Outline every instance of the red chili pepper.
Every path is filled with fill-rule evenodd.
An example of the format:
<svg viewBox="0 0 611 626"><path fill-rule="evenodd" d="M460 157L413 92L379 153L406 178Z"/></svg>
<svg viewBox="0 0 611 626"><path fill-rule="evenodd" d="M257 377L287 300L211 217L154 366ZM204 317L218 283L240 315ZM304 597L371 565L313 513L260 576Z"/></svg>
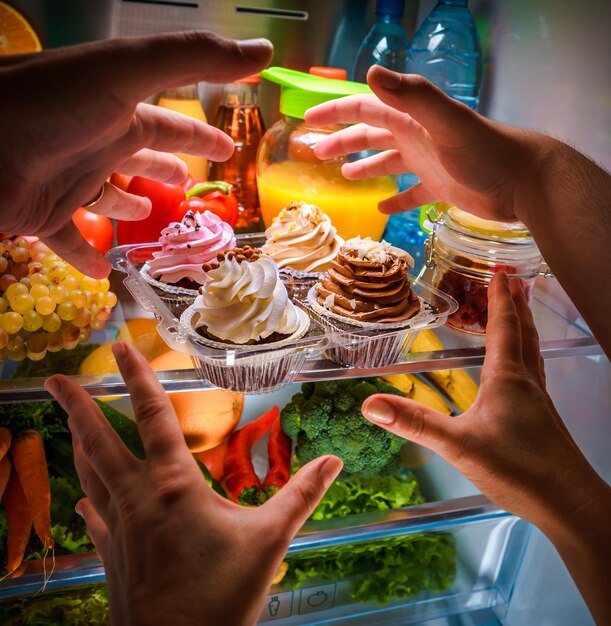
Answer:
<svg viewBox="0 0 611 626"><path fill-rule="evenodd" d="M223 181L197 182L192 181L191 185L186 192L186 199L179 205L185 214L188 210L201 212L208 210L218 215L221 219L229 224L232 228L236 225L239 211L237 198L231 191L232 185Z"/></svg>
<svg viewBox="0 0 611 626"><path fill-rule="evenodd" d="M279 407L274 407L255 421L245 425L231 434L228 441L224 469L225 476L224 481L226 491L232 500L241 504L254 505L260 504L262 498L261 483L254 470L251 455L252 446L270 429L273 422L279 418Z"/></svg>
<svg viewBox="0 0 611 626"><path fill-rule="evenodd" d="M292 441L284 432L281 426L280 419L280 414L272 424L268 441L268 457L269 469L262 486L263 492L266 499L270 498L288 482L290 475L290 462L292 451Z"/></svg>

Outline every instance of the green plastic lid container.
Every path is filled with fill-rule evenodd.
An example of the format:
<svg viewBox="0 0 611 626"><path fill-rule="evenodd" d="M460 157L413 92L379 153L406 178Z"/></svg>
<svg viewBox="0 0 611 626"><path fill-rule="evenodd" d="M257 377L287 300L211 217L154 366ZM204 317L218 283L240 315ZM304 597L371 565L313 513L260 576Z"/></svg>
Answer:
<svg viewBox="0 0 611 626"><path fill-rule="evenodd" d="M330 100L350 95L371 94L371 90L366 84L343 80L329 79L294 70L278 67L271 67L260 72L260 76L281 86L281 92L279 109L282 114L295 118L304 119L305 113L309 108Z"/></svg>

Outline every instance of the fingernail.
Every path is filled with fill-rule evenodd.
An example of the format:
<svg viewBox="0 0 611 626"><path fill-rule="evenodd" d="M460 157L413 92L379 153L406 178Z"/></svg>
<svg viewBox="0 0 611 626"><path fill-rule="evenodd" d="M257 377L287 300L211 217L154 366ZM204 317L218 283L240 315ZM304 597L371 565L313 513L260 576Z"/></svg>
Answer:
<svg viewBox="0 0 611 626"><path fill-rule="evenodd" d="M82 517L83 517L83 515L81 501L79 501L75 506L75 512Z"/></svg>
<svg viewBox="0 0 611 626"><path fill-rule="evenodd" d="M126 358L127 354L127 350L125 344L121 342L115 342L112 347L113 353L117 362L121 362Z"/></svg>
<svg viewBox="0 0 611 626"><path fill-rule="evenodd" d="M46 389L50 394L56 398L61 394L61 385L58 379L54 378L50 378L45 381L44 385Z"/></svg>
<svg viewBox="0 0 611 626"><path fill-rule="evenodd" d="M375 78L375 82L382 87L389 90L398 90L401 86L401 78L399 74L380 66L374 65Z"/></svg>
<svg viewBox="0 0 611 626"><path fill-rule="evenodd" d="M273 46L271 42L264 38L258 38L254 39L247 39L239 42L240 48L244 55L249 59L257 61L261 60L268 55L270 51L273 51Z"/></svg>
<svg viewBox="0 0 611 626"><path fill-rule="evenodd" d="M372 400L363 406L362 411L365 417L371 421L380 424L388 425L393 423L396 419L396 415L394 406L384 400L376 399L377 400Z"/></svg>

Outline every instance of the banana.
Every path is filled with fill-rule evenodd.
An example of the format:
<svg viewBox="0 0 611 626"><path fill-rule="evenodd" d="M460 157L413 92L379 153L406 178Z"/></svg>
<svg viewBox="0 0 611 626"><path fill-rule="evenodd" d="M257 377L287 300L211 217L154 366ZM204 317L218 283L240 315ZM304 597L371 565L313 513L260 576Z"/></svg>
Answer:
<svg viewBox="0 0 611 626"><path fill-rule="evenodd" d="M404 393L409 398L442 413L449 415L452 413L452 409L440 394L415 375L411 374L398 374L385 376L383 378L387 383L395 387Z"/></svg>
<svg viewBox="0 0 611 626"><path fill-rule="evenodd" d="M425 373L424 376L445 394L460 412L466 411L473 404L478 392L478 386L464 369L456 369L454 370L438 370ZM444 350L443 344L431 330L422 330L417 335L410 349L411 353Z"/></svg>

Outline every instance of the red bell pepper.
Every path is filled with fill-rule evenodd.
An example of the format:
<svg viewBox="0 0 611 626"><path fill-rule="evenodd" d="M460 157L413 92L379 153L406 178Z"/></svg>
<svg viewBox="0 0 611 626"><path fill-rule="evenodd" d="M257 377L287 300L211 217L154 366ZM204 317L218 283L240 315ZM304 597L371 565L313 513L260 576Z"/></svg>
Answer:
<svg viewBox="0 0 611 626"><path fill-rule="evenodd" d="M251 457L251 451L253 446L270 428L274 421L279 419L279 410L276 406L256 420L245 425L231 434L228 441L224 469L224 483L227 494L236 502L247 505L259 505L262 500L262 485L255 472Z"/></svg>
<svg viewBox="0 0 611 626"><path fill-rule="evenodd" d="M204 182L190 181L186 194L186 198L180 205L184 213L190 210L194 212L199 211L200 213L206 210L210 211L217 215L224 221L228 223L232 228L236 225L238 217L238 202L236 197L231 191L233 186L223 181L214 181Z"/></svg>
<svg viewBox="0 0 611 626"><path fill-rule="evenodd" d="M288 482L290 475L290 462L292 451L292 441L284 432L281 426L279 413L271 427L268 442L268 456L269 470L263 482L262 487L263 493L266 499L270 498Z"/></svg>

